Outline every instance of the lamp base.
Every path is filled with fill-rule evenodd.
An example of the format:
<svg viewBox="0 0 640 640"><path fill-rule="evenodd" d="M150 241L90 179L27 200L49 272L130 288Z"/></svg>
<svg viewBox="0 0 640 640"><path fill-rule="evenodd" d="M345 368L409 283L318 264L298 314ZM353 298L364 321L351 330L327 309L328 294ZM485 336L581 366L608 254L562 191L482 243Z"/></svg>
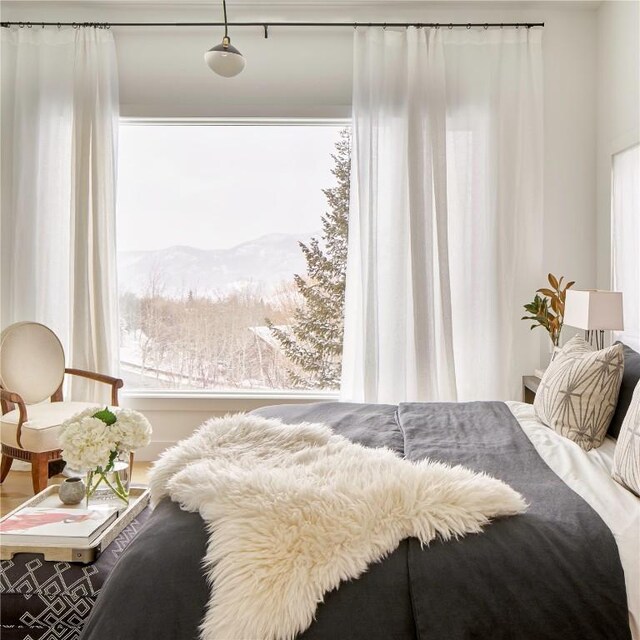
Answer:
<svg viewBox="0 0 640 640"><path fill-rule="evenodd" d="M585 330L584 340L588 342L598 350L603 349L604 347L604 330Z"/></svg>

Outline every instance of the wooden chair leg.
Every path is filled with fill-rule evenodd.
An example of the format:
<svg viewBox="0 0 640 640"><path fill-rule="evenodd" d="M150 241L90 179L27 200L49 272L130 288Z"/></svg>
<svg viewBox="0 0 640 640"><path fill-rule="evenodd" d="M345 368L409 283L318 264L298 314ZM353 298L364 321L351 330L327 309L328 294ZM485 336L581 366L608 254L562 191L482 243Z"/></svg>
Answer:
<svg viewBox="0 0 640 640"><path fill-rule="evenodd" d="M66 465L66 461L60 459L58 460L53 460L49 461L49 465L48 476L50 478L61 473L64 469Z"/></svg>
<svg viewBox="0 0 640 640"><path fill-rule="evenodd" d="M34 453L31 460L32 468L32 477L33 489L36 494L43 490L47 487L48 479L48 463L49 461L47 453Z"/></svg>
<svg viewBox="0 0 640 640"><path fill-rule="evenodd" d="M3 453L1 457L0 472L0 483L4 482L8 474L13 462L13 457L7 455Z"/></svg>

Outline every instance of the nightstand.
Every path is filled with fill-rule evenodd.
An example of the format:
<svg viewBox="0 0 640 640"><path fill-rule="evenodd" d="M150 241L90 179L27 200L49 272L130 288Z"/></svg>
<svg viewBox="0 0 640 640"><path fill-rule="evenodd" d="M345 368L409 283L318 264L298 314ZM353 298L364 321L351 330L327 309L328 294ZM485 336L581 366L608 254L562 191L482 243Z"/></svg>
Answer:
<svg viewBox="0 0 640 640"><path fill-rule="evenodd" d="M523 401L526 403L533 404L535 397L537 391L541 380L541 378L535 375L528 375L522 377L523 396Z"/></svg>

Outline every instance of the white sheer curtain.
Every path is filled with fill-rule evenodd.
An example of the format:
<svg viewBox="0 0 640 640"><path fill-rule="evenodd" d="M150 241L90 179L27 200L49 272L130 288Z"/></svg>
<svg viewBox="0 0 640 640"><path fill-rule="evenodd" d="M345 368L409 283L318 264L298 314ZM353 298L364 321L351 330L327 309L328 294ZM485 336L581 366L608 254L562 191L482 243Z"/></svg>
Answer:
<svg viewBox="0 0 640 640"><path fill-rule="evenodd" d="M2 30L2 202L1 221L2 243L2 327L21 320L35 320L50 326L63 341L69 363L76 367L114 374L118 369L117 348L118 335L115 254L115 159L119 108L115 48L112 34L107 30L90 28L68 29L13 28ZM72 395L102 400L104 395L90 383L80 381L72 387Z"/></svg>
<svg viewBox="0 0 640 640"><path fill-rule="evenodd" d="M520 319L523 303L530 297L541 274L539 245L541 228L542 168L541 29L416 29L358 29L355 35L353 154L342 395L345 400L372 401L502 399L519 397L521 375L536 366L537 345Z"/></svg>
<svg viewBox="0 0 640 640"><path fill-rule="evenodd" d="M344 398L362 401L391 402L401 399L456 399L452 333L447 220L445 145L445 89L443 72L441 32L420 30L358 29L355 35L352 171L342 390Z"/></svg>

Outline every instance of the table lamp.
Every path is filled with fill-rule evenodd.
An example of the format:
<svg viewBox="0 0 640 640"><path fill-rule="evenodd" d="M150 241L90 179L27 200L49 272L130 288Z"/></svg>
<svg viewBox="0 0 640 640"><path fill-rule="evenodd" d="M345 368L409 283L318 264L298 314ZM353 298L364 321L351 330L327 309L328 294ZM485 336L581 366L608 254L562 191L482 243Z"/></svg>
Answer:
<svg viewBox="0 0 640 640"><path fill-rule="evenodd" d="M565 309L563 323L567 325L585 330L585 339L598 349L604 348L604 330L624 330L622 292L595 290L575 290L571 289L566 292Z"/></svg>

